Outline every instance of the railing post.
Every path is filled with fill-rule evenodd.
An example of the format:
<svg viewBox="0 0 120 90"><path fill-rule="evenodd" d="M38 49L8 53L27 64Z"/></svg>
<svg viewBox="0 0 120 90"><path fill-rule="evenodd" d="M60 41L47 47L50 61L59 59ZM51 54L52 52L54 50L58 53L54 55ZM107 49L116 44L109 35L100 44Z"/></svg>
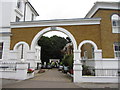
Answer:
<svg viewBox="0 0 120 90"><path fill-rule="evenodd" d="M26 62L30 63L30 67L31 69L35 69L35 67L36 61L35 63L36 60L35 55L35 51L31 51L31 50L27 52Z"/></svg>
<svg viewBox="0 0 120 90"><path fill-rule="evenodd" d="M95 60L102 60L102 50L96 50L94 51L95 55Z"/></svg>
<svg viewBox="0 0 120 90"><path fill-rule="evenodd" d="M16 74L18 74L14 77L17 79L23 80L27 79L27 75L28 63L23 62L25 63L21 62L18 62L20 63L17 63L17 68L16 66L17 71Z"/></svg>
<svg viewBox="0 0 120 90"><path fill-rule="evenodd" d="M75 50L74 53L74 68L73 66L74 74L74 82L81 82L82 80L81 81L82 75L82 64L80 60L81 60L80 55L81 51L79 50Z"/></svg>

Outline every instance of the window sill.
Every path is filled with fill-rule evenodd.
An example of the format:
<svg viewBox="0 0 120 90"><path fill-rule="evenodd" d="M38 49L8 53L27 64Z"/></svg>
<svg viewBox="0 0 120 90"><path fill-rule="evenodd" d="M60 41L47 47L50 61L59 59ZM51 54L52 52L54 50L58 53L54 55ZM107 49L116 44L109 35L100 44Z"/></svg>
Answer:
<svg viewBox="0 0 120 90"><path fill-rule="evenodd" d="M119 60L120 58L120 57L115 57L116 60Z"/></svg>
<svg viewBox="0 0 120 90"><path fill-rule="evenodd" d="M120 32L111 32L114 34L120 34Z"/></svg>

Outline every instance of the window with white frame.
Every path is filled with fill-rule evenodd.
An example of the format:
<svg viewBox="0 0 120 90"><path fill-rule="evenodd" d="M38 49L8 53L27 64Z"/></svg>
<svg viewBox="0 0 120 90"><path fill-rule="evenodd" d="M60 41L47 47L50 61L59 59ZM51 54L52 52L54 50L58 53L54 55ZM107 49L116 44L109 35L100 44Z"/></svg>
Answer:
<svg viewBox="0 0 120 90"><path fill-rule="evenodd" d="M120 33L120 16L117 14L113 14L111 18L112 20L111 19L112 23L112 33Z"/></svg>
<svg viewBox="0 0 120 90"><path fill-rule="evenodd" d="M32 14L31 21L35 20L34 19L34 14Z"/></svg>
<svg viewBox="0 0 120 90"><path fill-rule="evenodd" d="M16 17L16 22L19 22L20 20L20 19L17 15Z"/></svg>
<svg viewBox="0 0 120 90"><path fill-rule="evenodd" d="M116 58L120 57L120 42L115 42L114 45L114 52L115 58Z"/></svg>
<svg viewBox="0 0 120 90"><path fill-rule="evenodd" d="M3 43L0 42L0 59L2 59L3 49Z"/></svg>
<svg viewBox="0 0 120 90"><path fill-rule="evenodd" d="M17 7L20 8L21 7L21 3L20 0L18 0L17 3Z"/></svg>

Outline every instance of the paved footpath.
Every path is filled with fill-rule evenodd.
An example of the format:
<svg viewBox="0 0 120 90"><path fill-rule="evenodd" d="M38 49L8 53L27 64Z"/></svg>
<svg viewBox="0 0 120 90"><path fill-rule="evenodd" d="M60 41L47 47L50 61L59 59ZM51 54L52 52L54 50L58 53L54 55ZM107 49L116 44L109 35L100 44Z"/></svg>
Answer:
<svg viewBox="0 0 120 90"><path fill-rule="evenodd" d="M64 74L63 73L58 71L58 69L50 69L52 70L48 70L44 73L38 74L36 74L34 78L27 80L21 81L17 81L13 83L9 84L11 83L4 85L3 84L3 88L79 88L79 86L78 86L73 83L72 84L72 80L68 75Z"/></svg>
<svg viewBox="0 0 120 90"><path fill-rule="evenodd" d="M118 84L103 84L87 83L73 83L71 77L67 76L69 75L64 74L61 72L60 72L56 69L50 69L52 70L47 70L45 73L35 74L35 77L34 78L22 81L8 80L3 80L3 88L118 88Z"/></svg>

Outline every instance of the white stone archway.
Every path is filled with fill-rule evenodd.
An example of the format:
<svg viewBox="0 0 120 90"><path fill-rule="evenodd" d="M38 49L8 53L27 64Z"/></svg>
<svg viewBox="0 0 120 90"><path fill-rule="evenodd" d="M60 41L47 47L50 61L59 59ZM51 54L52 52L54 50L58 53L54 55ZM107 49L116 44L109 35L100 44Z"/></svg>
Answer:
<svg viewBox="0 0 120 90"><path fill-rule="evenodd" d="M54 30L53 29L53 27L50 27L46 28L39 32L37 34L32 41L31 46L31 50L34 51L35 51L35 47L37 46L38 47L37 43L41 36L44 36L42 35L50 31L55 31L59 31L65 33L71 40L73 44L74 52L74 67L73 68L74 72L74 76L73 79L74 77L74 82L79 82L81 78L80 78L82 75L82 66L79 60L79 54L77 46L77 43L73 35L67 30L63 28L59 27L54 27Z"/></svg>
<svg viewBox="0 0 120 90"><path fill-rule="evenodd" d="M79 57L81 61L81 49L82 45L86 44L87 43L91 44L92 46L93 44L95 57L94 59L97 60L102 60L102 50L100 48L99 50L97 46L93 41L89 40L85 40L83 41L79 44L78 49L80 52Z"/></svg>
<svg viewBox="0 0 120 90"><path fill-rule="evenodd" d="M37 45L37 41L39 40L42 35L50 31L53 31L54 31L54 30L51 29L53 28L49 27L47 28L46 28L41 31L36 35L32 41L31 46L31 50L34 50L36 45ZM72 46L74 46L74 50L77 50L77 43L75 39L71 33L65 29L60 27L55 27L55 32L56 31L59 31L65 33L67 36L68 34L69 39L70 38L74 45Z"/></svg>

